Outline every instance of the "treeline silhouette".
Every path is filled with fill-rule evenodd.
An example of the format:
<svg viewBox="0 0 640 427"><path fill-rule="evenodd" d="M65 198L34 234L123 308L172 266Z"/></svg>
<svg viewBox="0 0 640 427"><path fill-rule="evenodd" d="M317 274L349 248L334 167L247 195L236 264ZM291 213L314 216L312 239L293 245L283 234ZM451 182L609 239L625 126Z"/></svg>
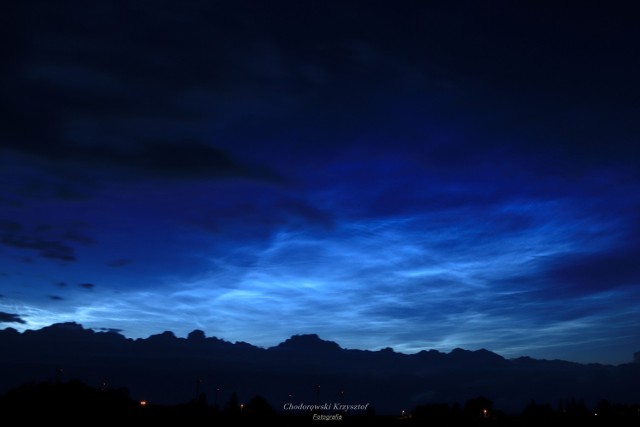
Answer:
<svg viewBox="0 0 640 427"><path fill-rule="evenodd" d="M494 407L492 400L482 396L470 399L462 405L458 403L426 403L415 406L411 411L404 411L396 416L376 416L374 408L357 414L340 411L305 410L288 412L276 410L263 396L255 395L245 403L241 403L237 393L233 392L228 401L223 404L209 402L205 393L201 393L191 401L175 405L159 404L131 398L128 388L91 387L79 380L65 381L48 381L23 384L0 396L0 411L5 419L18 419L24 424L47 421L81 423L129 422L138 425L167 424L183 425L187 423L222 425L241 425L263 423L281 425L302 425L316 422L320 415L330 416L340 424L361 425L493 425L509 426L573 425L577 422L607 426L637 426L640 422L640 405L617 404L602 399L595 408L589 408L581 401L573 399L559 402L555 408L547 403L542 404L531 401L520 414L507 414Z"/></svg>
<svg viewBox="0 0 640 427"><path fill-rule="evenodd" d="M616 404L603 399L593 408L588 408L583 401L572 399L559 401L555 409L551 404L532 401L526 405L521 414L506 414L502 411L494 408L491 400L483 396L468 400L464 405L443 403L426 403L415 407L411 413L411 421L420 424L441 425L455 421L462 423L469 421L486 424L535 426L546 425L572 425L579 423L610 426L633 425L637 426L640 422L640 405Z"/></svg>
<svg viewBox="0 0 640 427"><path fill-rule="evenodd" d="M208 403L206 393L201 393L194 399L182 404L157 404L143 400L137 400L131 397L128 388L91 387L79 380L65 381L48 381L23 384L0 396L0 412L5 419L19 419L21 423L41 422L45 420L67 422L134 422L138 425L150 425L154 423L180 425L191 422L213 422L217 425L225 425L256 422L266 423L275 422L279 425L298 425L307 421L313 422L313 415L322 411L301 411L288 413L278 412L263 396L255 395L245 403L241 403L237 393L233 392L225 404ZM360 416L351 417L346 413L341 414L343 422L362 421L370 423L375 415L371 412L367 412ZM386 420L385 416L377 420Z"/></svg>

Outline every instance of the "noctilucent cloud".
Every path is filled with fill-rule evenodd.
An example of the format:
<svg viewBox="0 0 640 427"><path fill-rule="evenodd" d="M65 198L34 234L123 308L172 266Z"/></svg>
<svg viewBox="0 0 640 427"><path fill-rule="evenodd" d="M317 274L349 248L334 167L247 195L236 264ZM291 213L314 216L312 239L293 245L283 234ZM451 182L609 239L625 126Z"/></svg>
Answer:
<svg viewBox="0 0 640 427"><path fill-rule="evenodd" d="M640 348L640 64L637 19L623 6L521 2L471 2L461 5L420 2L366 2L346 1L192 2L19 2L3 15L0 122L0 328L33 329L71 320L95 329L109 328L136 339L169 330L180 336L199 328L209 336L270 347L294 334L316 333L345 347L376 350L388 346L399 352L486 348L508 358L521 356L616 364L628 362Z"/></svg>

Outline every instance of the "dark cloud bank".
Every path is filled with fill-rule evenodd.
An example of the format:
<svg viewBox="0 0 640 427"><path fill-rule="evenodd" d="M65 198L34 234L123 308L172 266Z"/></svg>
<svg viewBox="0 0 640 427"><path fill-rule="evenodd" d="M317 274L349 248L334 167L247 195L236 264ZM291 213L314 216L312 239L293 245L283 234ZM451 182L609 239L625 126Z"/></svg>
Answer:
<svg viewBox="0 0 640 427"><path fill-rule="evenodd" d="M24 324L26 323L18 314L12 313L0 312L0 323L17 323Z"/></svg>

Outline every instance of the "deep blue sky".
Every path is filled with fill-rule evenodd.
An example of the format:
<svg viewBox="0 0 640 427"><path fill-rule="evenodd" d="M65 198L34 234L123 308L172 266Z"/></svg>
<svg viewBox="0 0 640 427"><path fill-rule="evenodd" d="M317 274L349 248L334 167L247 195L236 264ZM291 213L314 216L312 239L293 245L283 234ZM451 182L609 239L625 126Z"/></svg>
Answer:
<svg viewBox="0 0 640 427"><path fill-rule="evenodd" d="M127 337L143 337L169 330L182 337L195 328L220 338L272 347L295 333L315 333L346 348L377 349L388 346L402 352L486 348L507 357L558 358L583 362L624 363L640 348L640 54L635 11L608 4L567 6L558 2L368 2L348 1L167 1L15 2L2 17L0 132L0 327L31 329L71 320L88 327L120 329Z"/></svg>

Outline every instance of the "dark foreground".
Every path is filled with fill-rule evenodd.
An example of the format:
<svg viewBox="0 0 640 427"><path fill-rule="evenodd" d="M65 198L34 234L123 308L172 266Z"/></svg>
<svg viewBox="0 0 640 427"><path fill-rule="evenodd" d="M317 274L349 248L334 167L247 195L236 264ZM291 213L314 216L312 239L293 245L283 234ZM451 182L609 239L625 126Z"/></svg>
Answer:
<svg viewBox="0 0 640 427"><path fill-rule="evenodd" d="M47 382L26 384L10 391L0 397L0 411L5 419L20 420L21 425L33 422L62 422L75 425L103 425L107 424L144 426L159 425L206 425L215 426L260 425L296 426L300 425L333 426L351 425L428 426L540 426L567 425L640 426L640 405L617 405L602 401L597 412L589 411L579 405L569 406L558 411L547 405L537 405L532 402L521 414L509 415L490 409L490 402L482 399L474 399L459 410L446 404L426 404L417 406L409 413L393 416L378 415L372 410L355 413L299 411L278 412L264 399L258 396L243 404L233 399L221 406L208 404L203 396L188 403L176 405L155 405L149 402L132 399L126 389L100 389L89 387L77 380L66 383Z"/></svg>

